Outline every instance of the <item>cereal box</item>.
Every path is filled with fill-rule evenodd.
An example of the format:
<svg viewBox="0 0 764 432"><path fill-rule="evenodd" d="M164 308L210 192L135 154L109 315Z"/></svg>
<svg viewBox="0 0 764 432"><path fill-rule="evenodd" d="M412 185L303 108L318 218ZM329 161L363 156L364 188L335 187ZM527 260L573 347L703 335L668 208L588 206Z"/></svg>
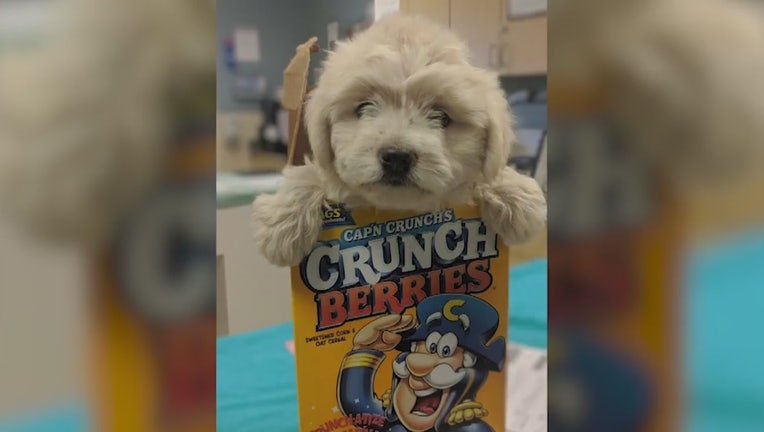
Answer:
<svg viewBox="0 0 764 432"><path fill-rule="evenodd" d="M325 209L323 233L312 251L291 270L300 426L302 432L355 431L475 431L505 431L505 363L508 323L508 249L497 235L486 227L475 207L448 208L423 214L363 209L349 210L338 204Z"/></svg>

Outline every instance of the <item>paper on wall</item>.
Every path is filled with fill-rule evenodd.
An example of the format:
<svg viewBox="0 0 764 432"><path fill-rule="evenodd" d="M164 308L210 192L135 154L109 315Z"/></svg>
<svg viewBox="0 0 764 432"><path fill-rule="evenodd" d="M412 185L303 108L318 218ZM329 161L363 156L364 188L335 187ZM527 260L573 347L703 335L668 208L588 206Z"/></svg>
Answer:
<svg viewBox="0 0 764 432"><path fill-rule="evenodd" d="M327 24L327 45L330 50L334 49L334 45L339 39L339 23L336 21Z"/></svg>
<svg viewBox="0 0 764 432"><path fill-rule="evenodd" d="M394 13L398 11L400 7L400 3L399 0L374 0L374 21L378 20L383 17Z"/></svg>
<svg viewBox="0 0 764 432"><path fill-rule="evenodd" d="M257 30L252 28L239 28L235 30L234 39L235 59L237 63L249 63L258 62L260 59L260 53L259 38Z"/></svg>

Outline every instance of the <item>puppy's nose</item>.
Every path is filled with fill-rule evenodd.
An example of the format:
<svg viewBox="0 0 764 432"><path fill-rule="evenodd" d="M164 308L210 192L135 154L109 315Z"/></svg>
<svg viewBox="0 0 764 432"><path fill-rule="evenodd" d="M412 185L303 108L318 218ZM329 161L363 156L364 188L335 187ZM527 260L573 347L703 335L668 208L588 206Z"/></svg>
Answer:
<svg viewBox="0 0 764 432"><path fill-rule="evenodd" d="M404 178L409 172L416 159L416 158L413 152L394 149L388 149L380 151L380 158L383 170L386 176L393 178Z"/></svg>

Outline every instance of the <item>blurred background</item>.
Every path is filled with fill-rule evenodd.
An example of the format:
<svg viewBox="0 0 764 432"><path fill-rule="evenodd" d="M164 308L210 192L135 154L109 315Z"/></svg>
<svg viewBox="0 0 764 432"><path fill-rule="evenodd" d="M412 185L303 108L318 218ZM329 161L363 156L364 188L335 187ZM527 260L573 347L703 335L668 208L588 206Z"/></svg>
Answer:
<svg viewBox="0 0 764 432"><path fill-rule="evenodd" d="M751 431L764 429L764 382L759 368L764 355L756 330L762 327L764 240L764 81L764 25L761 2L709 0L583 0L575 2L555 1L549 4L549 341L549 429L556 431Z"/></svg>
<svg viewBox="0 0 764 432"><path fill-rule="evenodd" d="M0 347L0 431L81 431L85 430L164 431L214 430L215 415L214 179L215 167L215 6L213 1L1 0L0 5Z"/></svg>
<svg viewBox="0 0 764 432"><path fill-rule="evenodd" d="M290 376L288 272L267 265L249 240L248 207L256 194L276 189L286 157L288 114L281 105L282 73L298 45L314 35L323 51L395 9L424 15L452 27L467 40L477 65L497 71L517 118L518 142L510 164L538 180L549 196L549 234L512 250L510 338L528 354L509 353L512 364L545 365L549 354L549 431L764 431L764 352L757 330L763 328L764 282L764 33L760 0L579 0L575 2L515 0L296 0L274 1L252 0L0 0L0 431L169 430L294 430L293 382L281 382L255 395L242 373L259 361L269 362L260 374ZM546 415L513 403L511 383L509 407L518 412L508 425L514 431L534 430L515 423ZM309 84L320 75L321 51L312 55ZM281 419L281 429L262 429L263 415ZM222 396L215 387L217 354L217 385L245 390ZM230 415L215 420L216 400ZM267 399L274 411L252 412ZM265 345L278 354L267 358Z"/></svg>

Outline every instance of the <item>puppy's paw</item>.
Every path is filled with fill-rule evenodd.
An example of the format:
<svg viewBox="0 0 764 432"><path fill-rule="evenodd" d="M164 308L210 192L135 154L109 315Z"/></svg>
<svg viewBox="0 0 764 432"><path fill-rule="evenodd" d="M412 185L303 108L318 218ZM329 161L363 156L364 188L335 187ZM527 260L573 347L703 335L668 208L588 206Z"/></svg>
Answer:
<svg viewBox="0 0 764 432"><path fill-rule="evenodd" d="M253 203L252 224L252 232L258 247L268 261L275 265L282 266L291 266L299 264L303 257L308 254L316 242L321 231L322 221L321 201L317 204L309 202L299 202L300 193L290 196L288 192L280 192L274 195L259 195Z"/></svg>
<svg viewBox="0 0 764 432"><path fill-rule="evenodd" d="M545 226L547 207L543 192L537 182L532 178L520 174L506 166L490 184L479 184L476 188L476 198L483 218L488 226L499 234L507 244L515 244L527 241Z"/></svg>

